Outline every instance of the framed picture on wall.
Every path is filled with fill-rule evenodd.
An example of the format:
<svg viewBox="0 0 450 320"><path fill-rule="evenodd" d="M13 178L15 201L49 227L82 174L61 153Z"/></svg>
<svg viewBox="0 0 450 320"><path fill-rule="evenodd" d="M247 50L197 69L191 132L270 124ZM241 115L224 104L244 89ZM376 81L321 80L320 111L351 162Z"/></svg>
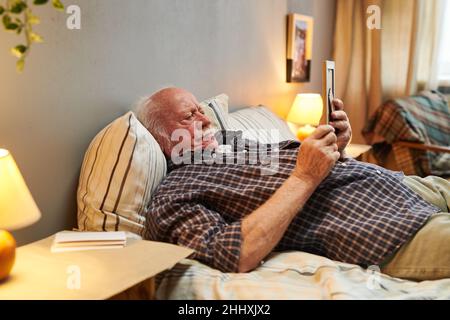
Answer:
<svg viewBox="0 0 450 320"><path fill-rule="evenodd" d="M309 82L310 80L313 37L313 27L314 23L312 17L298 14L289 14L288 19L287 55L287 82Z"/></svg>

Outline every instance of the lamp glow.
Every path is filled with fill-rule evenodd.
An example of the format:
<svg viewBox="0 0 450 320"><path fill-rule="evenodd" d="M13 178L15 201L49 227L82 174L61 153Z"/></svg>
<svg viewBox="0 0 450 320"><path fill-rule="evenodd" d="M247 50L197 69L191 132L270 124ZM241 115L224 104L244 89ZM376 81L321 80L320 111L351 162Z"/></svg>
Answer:
<svg viewBox="0 0 450 320"><path fill-rule="evenodd" d="M0 148L0 228L10 230L14 230L22 228L32 224L39 220L41 215L39 210L11 154L6 150Z"/></svg>
<svg viewBox="0 0 450 320"><path fill-rule="evenodd" d="M319 125L323 110L323 101L321 95L317 94L298 94L296 97L288 115L287 120L289 122L296 124L300 126L297 132L297 136L301 142L310 135L315 129L313 126Z"/></svg>
<svg viewBox="0 0 450 320"><path fill-rule="evenodd" d="M11 154L6 150L0 148L0 228L11 230L19 229L35 223L42 216ZM15 256L15 240L9 232L0 230L0 280L7 277L13 265Z"/></svg>

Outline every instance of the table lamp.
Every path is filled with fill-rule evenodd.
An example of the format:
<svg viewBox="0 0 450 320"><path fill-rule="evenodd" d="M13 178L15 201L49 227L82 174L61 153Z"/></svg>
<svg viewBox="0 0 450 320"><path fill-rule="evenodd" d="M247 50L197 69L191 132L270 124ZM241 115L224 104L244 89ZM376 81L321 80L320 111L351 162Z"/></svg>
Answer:
<svg viewBox="0 0 450 320"><path fill-rule="evenodd" d="M16 243L12 235L7 231L1 229L14 230L22 228L32 224L39 220L41 214L14 160L9 151L0 148L0 281L6 278L9 274L14 264Z"/></svg>
<svg viewBox="0 0 450 320"><path fill-rule="evenodd" d="M315 130L315 126L319 125L323 110L323 103L322 98L320 94L298 94L295 99L287 118L287 121L295 124L300 126L297 131L297 137L301 142L305 139Z"/></svg>

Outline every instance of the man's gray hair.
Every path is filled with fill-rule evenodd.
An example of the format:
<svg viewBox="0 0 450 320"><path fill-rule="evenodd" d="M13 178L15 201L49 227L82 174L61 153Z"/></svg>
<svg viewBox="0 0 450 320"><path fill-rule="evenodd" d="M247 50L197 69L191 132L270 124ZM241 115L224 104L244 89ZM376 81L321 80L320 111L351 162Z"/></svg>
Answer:
<svg viewBox="0 0 450 320"><path fill-rule="evenodd" d="M153 136L163 150L170 145L170 135L167 131L167 129L164 124L164 120L166 115L163 113L168 111L165 111L162 105L152 99L151 96L144 96L138 100L134 107L135 113L138 119L144 126Z"/></svg>

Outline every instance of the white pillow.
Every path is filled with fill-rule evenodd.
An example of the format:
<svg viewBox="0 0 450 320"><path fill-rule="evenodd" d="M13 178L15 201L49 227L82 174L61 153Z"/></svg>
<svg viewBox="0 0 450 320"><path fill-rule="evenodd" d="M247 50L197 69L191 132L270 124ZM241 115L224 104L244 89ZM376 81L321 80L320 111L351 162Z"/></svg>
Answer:
<svg viewBox="0 0 450 320"><path fill-rule="evenodd" d="M200 103L205 112L205 115L210 119L212 128L218 130L226 130L230 128L228 121L228 105L229 97L225 94L221 94L219 95L205 100Z"/></svg>
<svg viewBox="0 0 450 320"><path fill-rule="evenodd" d="M248 107L229 114L228 120L231 130L243 130L243 137L265 143L276 143L288 140L297 140L295 136L288 127L287 123L280 118L264 106L259 106L255 107Z"/></svg>
<svg viewBox="0 0 450 320"><path fill-rule="evenodd" d="M144 228L146 207L150 200L152 193L162 180L167 171L166 159L157 142L143 125L139 121L132 112L128 113L114 121L101 131L92 141L85 155L81 171L77 195L78 213L78 228L82 231L112 231L121 230L141 234Z"/></svg>

